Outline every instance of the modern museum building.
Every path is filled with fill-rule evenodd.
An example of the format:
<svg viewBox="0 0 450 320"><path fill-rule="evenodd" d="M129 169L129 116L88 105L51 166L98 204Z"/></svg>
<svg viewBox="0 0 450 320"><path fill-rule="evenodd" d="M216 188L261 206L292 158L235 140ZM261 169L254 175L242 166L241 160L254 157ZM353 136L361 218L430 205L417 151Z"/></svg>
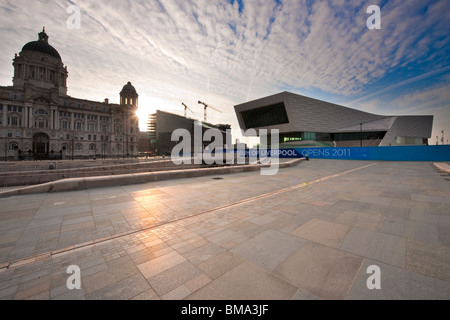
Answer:
<svg viewBox="0 0 450 320"><path fill-rule="evenodd" d="M386 116L373 114L288 92L282 92L277 94L240 104L234 107L240 127L246 136L259 135L261 129L279 129L279 148L300 147L352 147L422 145L428 145L428 140L431 136L433 123L433 116L416 115Z"/></svg>

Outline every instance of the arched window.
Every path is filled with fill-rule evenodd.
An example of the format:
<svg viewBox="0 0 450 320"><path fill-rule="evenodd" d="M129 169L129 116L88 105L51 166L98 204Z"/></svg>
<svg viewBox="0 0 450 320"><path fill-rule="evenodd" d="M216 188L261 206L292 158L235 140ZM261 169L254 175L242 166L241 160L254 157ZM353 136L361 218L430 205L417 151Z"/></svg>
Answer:
<svg viewBox="0 0 450 320"><path fill-rule="evenodd" d="M89 147L90 152L91 151L95 151L96 149L96 145L94 144L90 144Z"/></svg>
<svg viewBox="0 0 450 320"><path fill-rule="evenodd" d="M61 148L63 151L68 150L68 144L64 143L64 145L63 143Z"/></svg>
<svg viewBox="0 0 450 320"><path fill-rule="evenodd" d="M78 151L82 151L83 149L83 145L81 144L76 144L75 150L76 149Z"/></svg>
<svg viewBox="0 0 450 320"><path fill-rule="evenodd" d="M10 151L14 151L14 150L18 149L18 144L15 142L11 142L9 145L9 149Z"/></svg>
<svg viewBox="0 0 450 320"><path fill-rule="evenodd" d="M122 150L122 145L121 144L117 144L116 148L117 152L121 152Z"/></svg>

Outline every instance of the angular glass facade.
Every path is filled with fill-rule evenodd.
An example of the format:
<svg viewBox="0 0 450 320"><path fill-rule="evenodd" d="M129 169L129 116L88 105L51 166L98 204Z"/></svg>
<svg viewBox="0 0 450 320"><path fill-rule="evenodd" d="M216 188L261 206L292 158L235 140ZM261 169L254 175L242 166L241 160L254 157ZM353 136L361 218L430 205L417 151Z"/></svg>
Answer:
<svg viewBox="0 0 450 320"><path fill-rule="evenodd" d="M287 115L285 106L283 102L276 104L267 106L242 112L242 117L246 128L257 128L276 125L290 123Z"/></svg>
<svg viewBox="0 0 450 320"><path fill-rule="evenodd" d="M386 131L381 131L377 132L357 132L339 133L335 133L334 136L334 140L337 141L343 141L360 140L360 139L364 140L383 139L386 133Z"/></svg>
<svg viewBox="0 0 450 320"><path fill-rule="evenodd" d="M386 133L385 131L380 131L378 132L357 132L335 133L311 132L295 132L280 134L280 143L287 143L295 141L318 141L322 142L343 141L349 141L370 140L383 139ZM421 144L422 140L418 143L418 141L413 138L406 140L402 137L398 137L398 140L405 141L400 143L417 144Z"/></svg>
<svg viewBox="0 0 450 320"><path fill-rule="evenodd" d="M401 137L397 136L395 141L397 144L402 145L423 145L427 144L425 140L427 140L426 139L414 137Z"/></svg>
<svg viewBox="0 0 450 320"><path fill-rule="evenodd" d="M433 116L428 115L396 116L386 116L374 114L284 91L270 96L247 102L234 106L241 130L257 129L254 136L258 136L262 129L279 129L279 142L287 146L338 146L345 147L378 146L409 145L426 144L431 135L433 123Z"/></svg>

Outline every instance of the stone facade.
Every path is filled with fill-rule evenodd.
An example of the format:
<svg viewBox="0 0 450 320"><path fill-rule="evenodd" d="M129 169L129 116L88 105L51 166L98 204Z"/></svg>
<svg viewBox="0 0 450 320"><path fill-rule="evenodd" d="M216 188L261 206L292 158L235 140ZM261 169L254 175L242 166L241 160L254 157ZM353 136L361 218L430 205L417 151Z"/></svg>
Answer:
<svg viewBox="0 0 450 320"><path fill-rule="evenodd" d="M65 159L101 157L118 157L137 156L139 135L138 119L136 113L138 106L138 94L129 81L120 91L120 104L111 104L106 98L104 102L93 101L67 96L67 85L68 71L59 54L48 42L48 37L44 29L39 35L38 40L27 43L13 60L14 74L12 86L0 87L0 160L39 159Z"/></svg>

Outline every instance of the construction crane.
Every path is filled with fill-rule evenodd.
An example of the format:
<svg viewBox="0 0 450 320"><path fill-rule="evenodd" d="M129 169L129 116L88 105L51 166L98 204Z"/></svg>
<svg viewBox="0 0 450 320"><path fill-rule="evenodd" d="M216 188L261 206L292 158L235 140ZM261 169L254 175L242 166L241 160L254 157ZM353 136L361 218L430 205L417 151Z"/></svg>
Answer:
<svg viewBox="0 0 450 320"><path fill-rule="evenodd" d="M218 112L222 113L221 111L203 102L199 101L198 102L198 103L204 105L204 120L206 123L207 119L207 108L210 108Z"/></svg>
<svg viewBox="0 0 450 320"><path fill-rule="evenodd" d="M187 115L187 111L188 109L191 113L195 114L194 113L186 104L182 103L182 104L184 107L184 116L186 119Z"/></svg>

